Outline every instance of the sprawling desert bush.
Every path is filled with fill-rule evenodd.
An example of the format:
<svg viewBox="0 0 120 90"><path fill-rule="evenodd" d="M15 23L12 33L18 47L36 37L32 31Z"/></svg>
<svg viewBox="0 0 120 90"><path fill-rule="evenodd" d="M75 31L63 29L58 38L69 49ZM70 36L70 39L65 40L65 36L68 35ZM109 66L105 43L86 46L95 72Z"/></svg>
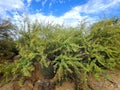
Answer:
<svg viewBox="0 0 120 90"><path fill-rule="evenodd" d="M68 79L72 80L76 83L87 83L87 79L89 75L89 74L94 73L95 76L97 76L105 70L109 70L113 68L120 63L119 59L120 57L120 50L118 49L120 45L120 23L119 19L113 18L112 19L104 20L94 23L89 29L79 26L79 28L65 27L64 26L52 25L49 24L45 25L42 24L37 22L33 23L30 23L27 19L21 27L19 34L20 37L16 40L17 44L17 47L19 51L20 59L15 61L14 63L5 65L7 64L5 63L0 65L1 69L0 70L4 75L4 77L10 77L19 75L25 77L23 76L27 76L29 77L34 69L33 62L38 62L42 65L40 65L43 70L44 75L50 76L50 79L54 82L61 82ZM85 33L83 32L87 31L90 33Z"/></svg>

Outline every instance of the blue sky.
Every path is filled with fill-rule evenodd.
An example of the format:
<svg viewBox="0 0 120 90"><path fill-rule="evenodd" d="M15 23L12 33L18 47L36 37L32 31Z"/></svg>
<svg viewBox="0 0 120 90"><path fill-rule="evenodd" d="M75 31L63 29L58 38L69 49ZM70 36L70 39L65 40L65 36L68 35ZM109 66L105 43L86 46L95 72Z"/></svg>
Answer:
<svg viewBox="0 0 120 90"><path fill-rule="evenodd" d="M45 23L46 22L52 22L56 24L62 24L74 26L78 24L78 22L79 22L85 19L89 21L89 22L93 22L97 20L101 19L105 16L104 15L109 18L110 17L120 17L120 0L0 0L0 17L5 18L10 18L15 21L20 20L18 19L23 19L24 15L27 14L29 15L30 19L34 21L36 19L40 20L40 21Z"/></svg>

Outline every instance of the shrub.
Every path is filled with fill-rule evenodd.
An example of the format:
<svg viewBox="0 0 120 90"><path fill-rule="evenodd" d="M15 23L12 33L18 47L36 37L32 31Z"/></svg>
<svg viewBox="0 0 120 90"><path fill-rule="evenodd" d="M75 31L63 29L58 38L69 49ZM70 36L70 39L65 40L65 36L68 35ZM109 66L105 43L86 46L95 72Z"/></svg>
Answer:
<svg viewBox="0 0 120 90"><path fill-rule="evenodd" d="M6 76L11 74L14 75L19 74L23 76L30 76L30 75L34 69L33 64L35 61L40 62L42 68L45 75L50 75L53 82L57 82L58 81L60 82L66 79L71 79L75 81L77 83L81 82L86 84L87 82L86 80L88 75L91 73L94 73L96 77L106 69L111 69L115 67L119 63L120 51L118 48L120 44L120 40L119 36L120 32L119 21L113 21L117 19L108 19L110 20L106 20L100 21L92 25L89 31L90 33L85 34L83 30L86 29L82 27L80 28L75 28L69 27L67 28L55 25L52 26L48 24L49 25L43 25L37 22L30 24L29 21L25 21L23 26L21 30L20 31L20 36L18 40L17 41L17 45L21 58L13 63L14 64L10 64L4 68L3 69L4 65L0 67L3 68L0 72L4 72L5 77ZM6 69L9 68L10 70ZM5 74L8 73L10 74Z"/></svg>
<svg viewBox="0 0 120 90"><path fill-rule="evenodd" d="M0 57L1 61L7 59L12 59L12 58L17 52L16 47L14 46L16 46L13 38L15 33L15 31L17 27L16 26L12 24L10 20L1 20L0 25Z"/></svg>

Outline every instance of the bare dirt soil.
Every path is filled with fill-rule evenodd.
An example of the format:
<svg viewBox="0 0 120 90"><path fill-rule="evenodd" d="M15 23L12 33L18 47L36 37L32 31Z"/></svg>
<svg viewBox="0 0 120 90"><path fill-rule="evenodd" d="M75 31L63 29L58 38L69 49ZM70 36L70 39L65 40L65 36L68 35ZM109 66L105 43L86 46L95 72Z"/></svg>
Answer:
<svg viewBox="0 0 120 90"><path fill-rule="evenodd" d="M35 65L35 71L33 72L31 77L30 78L26 78L26 79L21 87L18 83L20 82L16 81L10 82L9 83L4 85L1 87L0 86L0 90L75 90L75 86L74 82L65 81L62 85L53 86L50 82L50 79L45 78L43 74L42 73L40 66L38 63L33 64ZM98 80L94 79L95 78L91 75L88 79L88 85L91 89L92 90L120 90L120 70L115 70L111 71L108 71L102 75L100 76ZM88 89L83 89L86 90ZM107 78L104 78L105 77Z"/></svg>
<svg viewBox="0 0 120 90"><path fill-rule="evenodd" d="M99 80L95 80L93 77L89 78L88 83L91 89L94 90L120 90L120 70L115 70L111 71L108 71L99 78Z"/></svg>

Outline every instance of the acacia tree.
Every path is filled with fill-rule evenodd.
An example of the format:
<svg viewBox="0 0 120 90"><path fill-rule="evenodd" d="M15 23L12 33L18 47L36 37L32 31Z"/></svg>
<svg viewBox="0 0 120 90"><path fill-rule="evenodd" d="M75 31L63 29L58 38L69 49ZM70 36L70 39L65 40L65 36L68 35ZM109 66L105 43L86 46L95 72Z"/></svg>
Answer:
<svg viewBox="0 0 120 90"><path fill-rule="evenodd" d="M14 38L15 34L15 29L18 28L14 25L12 23L10 20L0 20L0 59L4 60L2 59L8 59L12 58L12 55L13 57L15 53L13 52L16 51L15 48Z"/></svg>

